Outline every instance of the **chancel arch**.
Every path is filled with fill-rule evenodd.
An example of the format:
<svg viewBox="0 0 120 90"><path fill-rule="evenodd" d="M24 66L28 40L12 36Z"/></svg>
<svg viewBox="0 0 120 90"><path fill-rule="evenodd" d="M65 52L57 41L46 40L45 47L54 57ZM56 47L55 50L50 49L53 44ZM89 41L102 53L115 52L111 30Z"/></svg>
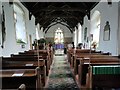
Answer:
<svg viewBox="0 0 120 90"><path fill-rule="evenodd" d="M62 30L64 35L64 44L66 44L71 43L73 39L72 40L73 33L71 33L69 29L65 26L61 24L60 25L59 23L55 25L50 27L46 34L45 33L45 37L47 41L47 42L51 42L54 43L54 39L56 28L57 30L59 26Z"/></svg>

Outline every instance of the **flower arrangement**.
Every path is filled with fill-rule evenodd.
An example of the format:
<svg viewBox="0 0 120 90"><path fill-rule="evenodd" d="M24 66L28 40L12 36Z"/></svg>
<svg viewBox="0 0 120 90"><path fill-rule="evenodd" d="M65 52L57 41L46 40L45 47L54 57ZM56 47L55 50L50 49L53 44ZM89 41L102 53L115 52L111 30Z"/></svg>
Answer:
<svg viewBox="0 0 120 90"><path fill-rule="evenodd" d="M17 39L17 43L22 44L27 44L25 42L20 39Z"/></svg>
<svg viewBox="0 0 120 90"><path fill-rule="evenodd" d="M37 44L39 47L39 49L43 49L45 46L46 40L43 38L42 38L38 40L36 39L35 39L33 44L31 45L34 46L35 49L37 49Z"/></svg>
<svg viewBox="0 0 120 90"><path fill-rule="evenodd" d="M46 43L46 40L43 38L39 39L38 41L39 45L41 43Z"/></svg>
<svg viewBox="0 0 120 90"><path fill-rule="evenodd" d="M98 42L94 41L93 42L91 45L93 48L94 49L96 49L97 45L97 43Z"/></svg>
<svg viewBox="0 0 120 90"><path fill-rule="evenodd" d="M42 38L38 40L39 49L45 49L46 39L44 38Z"/></svg>

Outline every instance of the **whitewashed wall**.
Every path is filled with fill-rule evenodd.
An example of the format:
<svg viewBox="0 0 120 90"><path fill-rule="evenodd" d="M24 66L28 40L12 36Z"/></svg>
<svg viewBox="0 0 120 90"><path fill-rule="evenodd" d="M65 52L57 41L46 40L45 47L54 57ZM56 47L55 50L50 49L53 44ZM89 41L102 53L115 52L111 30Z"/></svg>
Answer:
<svg viewBox="0 0 120 90"><path fill-rule="evenodd" d="M90 20L88 20L88 16L85 16L84 19L84 24L82 26L82 42L85 48L91 48L89 46L89 42L86 42L84 39L84 31L87 26L87 37L91 36L89 35L90 33Z"/></svg>
<svg viewBox="0 0 120 90"><path fill-rule="evenodd" d="M75 26L75 30L73 34L73 41L76 48L77 45L77 28Z"/></svg>
<svg viewBox="0 0 120 90"><path fill-rule="evenodd" d="M78 23L78 43L82 43L82 25L81 27L80 23Z"/></svg>
<svg viewBox="0 0 120 90"><path fill-rule="evenodd" d="M1 33L2 29L1 31L2 28L1 25L2 21L1 20L2 16L1 18L2 10L2 1L0 0L0 56L2 56L2 52L1 43L2 37L1 39L1 35L2 31Z"/></svg>
<svg viewBox="0 0 120 90"><path fill-rule="evenodd" d="M27 25L28 26L28 35L31 35L32 38L32 44L33 42L36 39L36 26L35 26L35 17L32 15L31 20L28 20ZM30 41L28 37L28 40L30 44ZM28 49L30 48L30 47ZM29 46L30 46L30 45Z"/></svg>
<svg viewBox="0 0 120 90"><path fill-rule="evenodd" d="M39 28L39 36L40 38L44 38L44 35L43 28L42 26L40 30Z"/></svg>
<svg viewBox="0 0 120 90"><path fill-rule="evenodd" d="M111 52L113 56L114 55L118 55L118 43L117 38L118 22L118 3L116 2L112 2L112 5L108 5L107 0L105 1L107 2L101 2L91 10L91 17L95 11L98 10L100 13L101 17L100 32L99 50L106 52ZM106 21L109 21L110 27L110 40L108 41L104 41L103 38L103 33L104 27L106 23ZM90 21L86 18L87 16L84 18L84 22L83 29L84 31L84 27L87 26L89 31L90 31Z"/></svg>
<svg viewBox="0 0 120 90"><path fill-rule="evenodd" d="M119 1L119 5L118 14L118 21L119 19L118 24L118 55L120 55L120 3Z"/></svg>
<svg viewBox="0 0 120 90"><path fill-rule="evenodd" d="M96 6L92 11L91 13L94 13L95 10L98 10L100 13L101 17L100 32L100 37L99 46L99 50L106 52L111 52L113 56L114 55L118 55L118 51L117 46L118 48L117 44L118 40L117 42L117 37L118 23L118 4L117 2L113 2L112 5L113 6L109 6L107 3L108 2L102 2ZM104 41L103 38L103 33L104 27L106 23L106 21L109 21L110 27L110 40L108 41Z"/></svg>
<svg viewBox="0 0 120 90"><path fill-rule="evenodd" d="M29 34L31 34L33 39L35 38L35 34L34 30L35 32L35 27L34 23L35 21L33 17L30 21L29 18L29 13L27 9L19 2L18 3L23 9L25 12L26 29L27 33L28 42L25 46L25 48L22 48L21 45L20 45L16 43L15 30L14 24L13 13L13 5L9 5L9 3L7 2L3 2L4 9L5 13L5 17L6 23L5 21L6 29L6 39L4 44L4 48L2 52L2 55L5 56L10 56L10 54L18 54L16 53L21 52L27 50L31 49L30 48L29 41Z"/></svg>

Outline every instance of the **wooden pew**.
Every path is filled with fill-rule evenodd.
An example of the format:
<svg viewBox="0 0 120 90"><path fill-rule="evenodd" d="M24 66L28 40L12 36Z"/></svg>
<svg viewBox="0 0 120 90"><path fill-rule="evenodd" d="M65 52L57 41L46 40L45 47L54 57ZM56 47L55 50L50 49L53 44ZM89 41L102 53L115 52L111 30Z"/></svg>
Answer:
<svg viewBox="0 0 120 90"><path fill-rule="evenodd" d="M26 88L26 90L40 90L41 88L41 84L40 79L41 77L39 73L39 67L35 69L10 69L12 70L8 69L4 70L0 70L0 77L2 80L2 89L17 89L21 84L25 84Z"/></svg>
<svg viewBox="0 0 120 90"><path fill-rule="evenodd" d="M42 67L40 66L45 66L45 63L43 59L41 59L40 58L39 63L38 65L38 61L25 61L21 60L23 61L17 60L13 60L10 58L11 59L6 58L8 59L7 61L4 57L2 63L2 69L15 69L13 68L20 69L33 69L39 66Z"/></svg>
<svg viewBox="0 0 120 90"><path fill-rule="evenodd" d="M119 65L120 64L120 60L117 58L91 58L91 60L87 59L88 60L84 59L81 59L80 61L80 65L78 67L78 73L79 81L81 86L84 85L88 85L86 86L91 88L89 84L87 83L91 80L88 80L88 78L86 83L86 74L87 75L89 68L89 66L100 65ZM88 77L89 76L90 78L90 75L87 76Z"/></svg>
<svg viewBox="0 0 120 90"><path fill-rule="evenodd" d="M68 61L71 65L71 57L74 50L75 49L67 49L67 55Z"/></svg>
<svg viewBox="0 0 120 90"><path fill-rule="evenodd" d="M30 59L38 60L38 58L40 59L44 59L45 60L46 72L47 77L49 72L50 66L49 61L47 55L43 55L39 56L39 57L35 55L29 54L25 54L21 55L12 55L12 58L23 58L27 60L32 60Z"/></svg>
<svg viewBox="0 0 120 90"><path fill-rule="evenodd" d="M11 58L12 57L16 58L14 57L18 58L16 57L23 58L38 58L38 55L34 55L26 54L11 54ZM39 58L42 58L42 55L40 55Z"/></svg>
<svg viewBox="0 0 120 90"><path fill-rule="evenodd" d="M78 50L74 50L71 54L71 62L70 60L71 64L71 67L74 68L74 62L77 57L79 57L80 59L81 55L81 54L86 56L87 55L93 54L96 55L101 55L102 53L101 52L97 52L93 50L92 51L89 49L82 49L84 50L80 49L76 49Z"/></svg>
<svg viewBox="0 0 120 90"><path fill-rule="evenodd" d="M49 61L49 66L52 64L53 56L53 51L52 50L46 51L48 50L30 50L25 52L30 53L34 53L35 54L39 52L39 55L41 55L45 57L47 56L47 58ZM51 67L49 67L49 68L50 68Z"/></svg>
<svg viewBox="0 0 120 90"><path fill-rule="evenodd" d="M98 55L96 54L100 55L98 54L105 55L110 55L112 54L108 52L106 53L101 52L103 51L99 51L87 49L70 49L72 50L68 50L68 59L70 62L72 69L74 66L74 56L77 56L75 55L79 56L81 54L92 54L90 53L94 54Z"/></svg>
<svg viewBox="0 0 120 90"><path fill-rule="evenodd" d="M44 56L44 58L49 59L50 59L50 52L49 52L46 50L28 50L30 51L25 51L24 55L25 54L36 55L40 54L38 55L40 56Z"/></svg>
<svg viewBox="0 0 120 90"><path fill-rule="evenodd" d="M105 89L114 89L112 88L116 89L120 88L120 63L117 65L94 65L90 66L90 70L89 68L87 75L87 80L86 85L87 83L87 88L88 88L98 89L96 88L100 89L98 88Z"/></svg>
<svg viewBox="0 0 120 90"><path fill-rule="evenodd" d="M24 61L29 60L33 60L31 61L35 60L35 61L39 59L37 58L41 59L44 59L45 60L46 72L47 77L49 72L50 67L48 58L46 54L44 55L40 55L38 58L38 55L31 54L27 54L13 55L14 54L11 55L12 59L15 59L20 60L18 59L22 60L21 59Z"/></svg>
<svg viewBox="0 0 120 90"><path fill-rule="evenodd" d="M95 51L88 49L77 49L76 48L75 53L86 53L95 52Z"/></svg>
<svg viewBox="0 0 120 90"><path fill-rule="evenodd" d="M22 59L17 57L18 58L14 58L14 59L9 57L5 58L7 57L3 57L2 64L3 62L2 68L5 69L34 69L39 66L40 68L40 72L42 84L42 86L44 86L46 82L46 71L45 60L41 59L39 59L39 63L38 65L38 60L32 60L31 58L30 62L28 58L27 60L25 59L24 61L22 57Z"/></svg>
<svg viewBox="0 0 120 90"><path fill-rule="evenodd" d="M26 56L32 55L33 56L37 55L38 57L38 53L39 51L39 56L46 60L46 62L45 60L47 71L46 69L47 72L46 73L48 76L48 72L50 68L50 66L52 63L53 56L48 52L46 51L48 50L28 50L30 51L25 51L23 54L23 52L18 54Z"/></svg>
<svg viewBox="0 0 120 90"><path fill-rule="evenodd" d="M73 63L74 65L71 66L75 66L73 68L74 69L74 73L75 75L78 74L78 65L80 64L80 61L79 60L80 58L88 58L89 59L89 58L103 58L106 57L107 58L109 57L109 58L113 58L112 56L108 56L108 55L101 55L100 53L92 53L90 54L90 53L84 53L84 54L83 53L80 53L81 54L73 55ZM115 57L114 57L115 58Z"/></svg>

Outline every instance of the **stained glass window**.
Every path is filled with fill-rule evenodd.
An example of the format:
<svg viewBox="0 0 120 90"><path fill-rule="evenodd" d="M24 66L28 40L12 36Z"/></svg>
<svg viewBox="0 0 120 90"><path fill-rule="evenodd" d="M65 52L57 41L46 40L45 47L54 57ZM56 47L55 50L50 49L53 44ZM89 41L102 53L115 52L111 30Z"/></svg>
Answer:
<svg viewBox="0 0 120 90"><path fill-rule="evenodd" d="M59 26L55 32L55 36L54 41L56 44L61 43L61 45L64 41L64 37L62 29L61 29Z"/></svg>
<svg viewBox="0 0 120 90"><path fill-rule="evenodd" d="M26 30L25 18L25 14L23 10L19 5L15 4L14 5L14 13L13 17L14 15L14 20L16 33L16 37L17 43L27 43L27 39Z"/></svg>

